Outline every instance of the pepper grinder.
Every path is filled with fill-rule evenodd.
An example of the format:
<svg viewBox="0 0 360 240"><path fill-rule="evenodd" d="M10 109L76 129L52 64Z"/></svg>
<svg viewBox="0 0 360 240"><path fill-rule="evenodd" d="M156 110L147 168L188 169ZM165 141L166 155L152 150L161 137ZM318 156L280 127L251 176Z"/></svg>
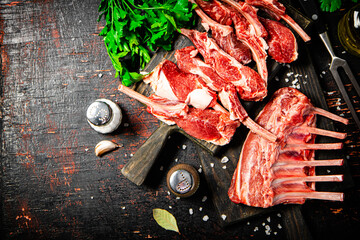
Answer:
<svg viewBox="0 0 360 240"><path fill-rule="evenodd" d="M196 170L191 166L187 164L178 164L170 169L167 175L167 185L170 191L176 196L184 198L189 197L194 194L197 190L200 184L200 179L198 174Z"/></svg>
<svg viewBox="0 0 360 240"><path fill-rule="evenodd" d="M106 99L96 99L88 108L86 114L87 120L91 127L96 131L100 133L105 134L110 133L114 131L120 126L122 119L122 113L120 107L114 102L110 100Z"/></svg>

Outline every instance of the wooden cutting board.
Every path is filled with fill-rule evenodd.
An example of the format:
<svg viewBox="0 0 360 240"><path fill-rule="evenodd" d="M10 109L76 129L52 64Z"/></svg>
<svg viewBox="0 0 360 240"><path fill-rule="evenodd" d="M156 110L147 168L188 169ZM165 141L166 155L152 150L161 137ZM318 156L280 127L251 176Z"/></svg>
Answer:
<svg viewBox="0 0 360 240"><path fill-rule="evenodd" d="M291 218L295 223L290 230L301 232L306 228L299 209L295 209L299 206L282 205L267 209L244 206L232 203L228 197L227 192L230 185L232 176L237 164L242 146L248 131L245 127L241 126L234 138L224 152L219 156L212 156L198 148L198 152L207 182L212 193L212 199L219 215L225 214L228 217L220 223L227 225L275 210L284 212L283 216ZM250 116L254 118L267 102L274 92L282 87L293 86L300 86L300 91L310 98L314 106L327 110L328 109L319 80L312 63L310 54L307 50L305 44L299 42L299 58L296 62L292 63L290 68L284 68L276 78L280 81L271 81L269 85L269 95L263 102L255 104L248 112ZM353 186L350 170L345 162L344 166L336 167L331 167L331 174L344 174L344 181L340 183L327 183L317 184L316 189L320 191L343 191ZM332 159L343 158L342 151L332 151L316 151L316 159ZM335 131L334 125L332 121L326 118L318 117L317 126L324 129ZM317 136L316 142L342 142L340 140ZM324 175L328 174L328 168L316 168L317 175ZM221 163L221 159L226 156L229 160L227 163ZM294 84L295 78L298 79L298 83ZM296 212L289 213L289 209ZM293 77L298 73L298 77Z"/></svg>
<svg viewBox="0 0 360 240"><path fill-rule="evenodd" d="M200 140L193 138L176 126L169 126L161 122L159 127L136 152L132 158L122 169L122 174L135 184L141 185L144 181L166 141L169 135L176 131L182 133L205 150L213 155L217 154L223 147L219 146ZM186 37L181 35L174 43L174 50L169 52L162 50L158 51L152 58L144 70L146 72L150 72L161 62L165 59L175 62L175 58L174 55L176 50L192 45L191 41ZM311 21L298 12L297 10L289 6L288 10L291 16L293 16L296 22L305 29L309 27ZM283 66L269 58L268 60L269 82L272 80L282 67ZM150 86L142 82L133 86L136 91L148 97L152 92ZM243 104L249 111L253 104L251 101ZM196 28L200 31L204 31L204 30L199 21Z"/></svg>
<svg viewBox="0 0 360 240"><path fill-rule="evenodd" d="M225 214L227 216L225 221L221 221L222 224L227 225L278 209L282 211L285 218L289 225L288 228L289 235L300 236L296 233L308 234L304 232L307 228L302 218L300 210L297 206L288 206L284 205L266 209L255 208L242 205L237 205L231 202L227 195L227 191L230 185L231 179L237 163L243 143L248 132L246 127L240 126L231 143L224 147L220 147L191 137L176 126L171 126L161 123L159 127L137 151L129 162L123 167L122 172L128 179L138 185L142 184L160 152L167 140L169 135L176 131L180 132L186 136L198 145L198 152L207 182L212 192L212 199L219 215ZM269 78L268 97L263 101L259 103L244 103L245 108L253 119L268 101L272 94L278 89L285 86L300 85L300 91L310 98L315 106L325 109L328 108L309 54L303 41L298 38L299 50L299 59L290 65L280 65L269 59L268 66L270 74ZM175 62L174 52L176 50L193 44L186 37L181 36L176 40L173 52L160 51L155 54L145 70L149 72L153 69L163 60L167 59ZM288 6L288 12L300 26L307 30L311 22L296 10ZM337 188L332 185L332 189L327 188L326 191L336 190L353 184L348 169L346 167L339 167L336 171L345 175L344 183L339 184ZM147 96L152 92L149 86L143 83L133 86L135 90ZM321 118L318 122L318 127L330 130L334 130L334 125L327 119ZM337 158L333 152L327 152L323 151L317 155L317 159ZM226 164L221 163L221 158L225 156L230 159ZM296 84L293 82L295 74L299 74L298 80ZM319 141L331 142L331 139L324 139L318 138ZM202 26L198 25L197 29L202 30ZM286 73L295 73L288 77ZM290 81L284 81L287 77ZM318 174L324 174L321 170Z"/></svg>

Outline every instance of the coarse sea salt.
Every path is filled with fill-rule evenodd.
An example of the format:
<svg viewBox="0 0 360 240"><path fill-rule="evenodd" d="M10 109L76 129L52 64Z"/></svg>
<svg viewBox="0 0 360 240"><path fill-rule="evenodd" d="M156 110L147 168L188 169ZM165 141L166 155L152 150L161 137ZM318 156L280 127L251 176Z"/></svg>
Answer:
<svg viewBox="0 0 360 240"><path fill-rule="evenodd" d="M186 145L182 145L182 149L184 150L188 147Z"/></svg>
<svg viewBox="0 0 360 240"><path fill-rule="evenodd" d="M210 163L210 166L213 168L214 167L214 163Z"/></svg>
<svg viewBox="0 0 360 240"><path fill-rule="evenodd" d="M221 217L223 220L224 222L226 220L227 216L224 214L222 214Z"/></svg>
<svg viewBox="0 0 360 240"><path fill-rule="evenodd" d="M203 217L203 221L208 221L209 219L208 215L206 215Z"/></svg>
<svg viewBox="0 0 360 240"><path fill-rule="evenodd" d="M202 198L202 202L205 202L207 200L207 196L205 196Z"/></svg>
<svg viewBox="0 0 360 240"><path fill-rule="evenodd" d="M221 159L221 163L227 163L229 160L230 159L226 156L225 156Z"/></svg>
<svg viewBox="0 0 360 240"><path fill-rule="evenodd" d="M194 214L192 213L194 213L192 208L189 209L189 214L192 215Z"/></svg>

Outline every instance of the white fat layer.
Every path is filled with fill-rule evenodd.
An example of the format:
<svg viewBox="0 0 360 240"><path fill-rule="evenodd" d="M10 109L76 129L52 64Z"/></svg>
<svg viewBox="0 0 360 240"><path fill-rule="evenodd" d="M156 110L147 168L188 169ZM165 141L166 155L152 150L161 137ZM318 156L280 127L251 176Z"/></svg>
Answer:
<svg viewBox="0 0 360 240"><path fill-rule="evenodd" d="M170 100L178 100L178 99L171 88L171 87L166 77L162 71L160 71L159 78L151 82L151 86L156 95L160 96L161 97L166 98Z"/></svg>
<svg viewBox="0 0 360 240"><path fill-rule="evenodd" d="M213 98L206 89L195 89L195 90L188 94L186 101L186 103L187 103L195 107L196 108L203 109L207 108L213 99Z"/></svg>

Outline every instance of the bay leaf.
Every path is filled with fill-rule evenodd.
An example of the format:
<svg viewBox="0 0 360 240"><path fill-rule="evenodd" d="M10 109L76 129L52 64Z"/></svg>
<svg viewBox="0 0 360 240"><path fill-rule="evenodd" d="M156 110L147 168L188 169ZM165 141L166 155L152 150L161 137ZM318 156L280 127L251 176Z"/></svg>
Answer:
<svg viewBox="0 0 360 240"><path fill-rule="evenodd" d="M153 210L153 216L157 223L162 227L167 230L175 231L176 232L180 233L178 228L176 219L175 218L171 213L166 210L158 208L154 209Z"/></svg>

